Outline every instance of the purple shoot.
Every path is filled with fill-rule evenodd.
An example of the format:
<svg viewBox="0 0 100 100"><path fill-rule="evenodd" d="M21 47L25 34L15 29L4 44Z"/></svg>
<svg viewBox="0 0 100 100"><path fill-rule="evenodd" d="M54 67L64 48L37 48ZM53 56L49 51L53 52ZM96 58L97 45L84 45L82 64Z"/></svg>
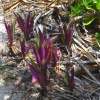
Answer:
<svg viewBox="0 0 100 100"><path fill-rule="evenodd" d="M73 33L73 26L71 26L69 30L67 28L65 24L64 24L62 28L60 26L59 29L59 33L61 33L59 36L60 41L65 45L68 46L70 45L72 40L73 35L72 31Z"/></svg>
<svg viewBox="0 0 100 100"><path fill-rule="evenodd" d="M71 75L70 76L68 71L65 72L65 77L68 83L68 85L71 91L73 91L74 87L74 68L72 68L70 72Z"/></svg>
<svg viewBox="0 0 100 100"><path fill-rule="evenodd" d="M11 21L11 24L7 24L7 22L5 20L4 22L6 30L7 30L8 38L10 45L11 46L12 46L14 37L15 31L15 27L16 19L14 19L12 23Z"/></svg>
<svg viewBox="0 0 100 100"><path fill-rule="evenodd" d="M46 88L43 75L42 75L38 72L36 70L33 65L29 64L30 69L32 76L32 82L33 84L36 80L37 79L42 89L42 90L46 90Z"/></svg>
<svg viewBox="0 0 100 100"><path fill-rule="evenodd" d="M20 40L21 51L24 59L26 55L25 53L28 53L31 47L31 45L30 45L27 47L26 48L24 35L23 33L22 36Z"/></svg>
<svg viewBox="0 0 100 100"><path fill-rule="evenodd" d="M24 34L26 40L30 39L29 38L29 34L32 32L34 20L33 21L34 17L34 14L31 14L30 11L26 19L25 20L17 13L15 13L16 18L17 16L17 21L19 26L21 30Z"/></svg>
<svg viewBox="0 0 100 100"><path fill-rule="evenodd" d="M42 90L45 90L47 85L48 85L49 81L50 81L50 77L48 73L48 67L50 66L48 66L50 62L52 52L51 54L52 50L51 52L51 44L50 39L46 39L46 37L44 33L43 35L39 29L39 35L36 39L36 46L37 47L33 46L33 50L36 57L36 62L38 63L35 63L31 55L27 54L27 55L31 60L31 64L32 62L31 67L29 64L32 76L32 82L34 82L36 77L36 79L37 79L40 85Z"/></svg>
<svg viewBox="0 0 100 100"><path fill-rule="evenodd" d="M40 85L42 90L46 90L46 87L49 80L48 73L47 74L48 69L48 65L50 61L50 56L51 54L49 49L45 47L41 49L44 49L45 56L43 59L39 53L39 52L33 45L33 50L35 54L36 58L37 64L36 64L31 56L32 55L27 54L27 55L31 60L32 65L28 65L30 66L30 70L32 75L32 82L33 82L37 79ZM40 51L43 53L42 51L44 50Z"/></svg>

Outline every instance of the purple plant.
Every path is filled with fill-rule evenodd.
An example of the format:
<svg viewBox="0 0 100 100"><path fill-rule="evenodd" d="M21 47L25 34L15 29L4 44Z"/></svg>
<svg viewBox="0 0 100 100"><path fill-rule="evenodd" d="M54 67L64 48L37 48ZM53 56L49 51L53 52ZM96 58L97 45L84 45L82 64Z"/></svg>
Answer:
<svg viewBox="0 0 100 100"><path fill-rule="evenodd" d="M67 71L65 72L65 77L68 83L68 85L70 89L72 91L74 87L74 68L72 68L69 75L69 72ZM71 75L70 75L71 74Z"/></svg>
<svg viewBox="0 0 100 100"><path fill-rule="evenodd" d="M34 17L34 14L31 14L30 11L26 19L24 19L17 13L15 13L16 18L17 16L17 21L21 30L24 34L26 40L30 39L29 38L29 34L32 32L34 20L33 21Z"/></svg>
<svg viewBox="0 0 100 100"><path fill-rule="evenodd" d="M63 27L59 27L59 33L62 33L60 34L59 35L59 39L62 43L63 44L67 46L69 46L70 45L72 40L73 35L72 31L73 33L73 26L71 26L69 30L67 28L65 24L64 23Z"/></svg>
<svg viewBox="0 0 100 100"><path fill-rule="evenodd" d="M28 53L31 47L31 45L30 45L27 47L26 48L25 41L24 34L23 34L20 40L21 51L24 59L26 55L25 53Z"/></svg>
<svg viewBox="0 0 100 100"><path fill-rule="evenodd" d="M35 54L36 58L37 65L35 62L34 62L32 57L30 56L32 55L27 54L27 56L31 59L32 65L31 64L29 65L30 67L31 72L32 76L32 82L36 81L34 80L37 79L43 91L44 90L45 90L47 85L49 81L49 76L47 72L48 68L48 65L50 61L51 55L51 53L50 48L47 47L48 43L47 41L46 44L45 43L45 42L42 43L40 43L41 47L40 45L39 49L34 47L33 45L33 50ZM48 41L50 40L46 40Z"/></svg>
<svg viewBox="0 0 100 100"><path fill-rule="evenodd" d="M7 31L9 43L10 43L10 47L13 43L13 42L15 31L15 27L16 19L14 19L12 23L11 21L11 24L6 24L8 23L4 20L5 27Z"/></svg>
<svg viewBox="0 0 100 100"><path fill-rule="evenodd" d="M35 54L36 58L36 61L37 63L34 62L33 57L29 54L26 55L31 59L31 63L33 64L29 64L31 73L32 75L32 82L33 82L37 79L40 85L42 90L45 90L46 88L46 87L50 81L50 77L48 71L48 67L50 66L48 66L50 62L52 53L52 49L51 45L52 47L50 40L51 39L46 39L45 33L44 36L39 29L39 39L37 36L36 41L36 49L33 45L33 50Z"/></svg>

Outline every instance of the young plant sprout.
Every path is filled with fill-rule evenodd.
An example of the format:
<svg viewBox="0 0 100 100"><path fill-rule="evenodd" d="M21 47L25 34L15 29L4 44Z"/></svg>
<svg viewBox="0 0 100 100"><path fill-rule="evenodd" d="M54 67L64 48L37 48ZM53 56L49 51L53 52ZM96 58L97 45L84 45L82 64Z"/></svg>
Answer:
<svg viewBox="0 0 100 100"><path fill-rule="evenodd" d="M51 39L46 39L46 37L44 33L43 35L39 29L39 37L36 38L36 48L33 44L33 50L36 57L36 62L34 61L32 56L29 54L26 55L31 59L31 64L29 64L31 73L32 75L32 82L33 82L37 79L40 85L42 90L46 90L46 87L50 81L50 76L48 72L49 63L50 63L52 53L52 46L50 40ZM54 53L56 57L57 55L57 46L55 49L53 46L54 50L53 48L53 55ZM53 56L54 61L55 65L57 62L57 58Z"/></svg>
<svg viewBox="0 0 100 100"><path fill-rule="evenodd" d="M30 11L26 19L24 19L17 13L15 13L16 18L17 16L17 21L19 26L21 30L24 34L26 40L29 40L29 34L32 32L34 20L34 13L31 14Z"/></svg>
<svg viewBox="0 0 100 100"><path fill-rule="evenodd" d="M65 24L64 23L63 27L59 27L59 33L62 33L60 34L59 34L59 38L63 45L69 46L70 45L72 40L73 35L72 31L73 33L73 26L71 26L69 30L67 28Z"/></svg>
<svg viewBox="0 0 100 100"><path fill-rule="evenodd" d="M65 71L65 77L67 81L69 87L72 92L74 88L74 68L72 68L70 72L70 73L67 71Z"/></svg>
<svg viewBox="0 0 100 100"><path fill-rule="evenodd" d="M15 31L15 27L16 19L15 17L14 20L10 23L12 24L6 24L8 23L4 20L5 27L7 31L9 43L10 43L10 46L12 46L14 38Z"/></svg>
<svg viewBox="0 0 100 100"><path fill-rule="evenodd" d="M20 42L21 50L23 58L25 58L26 54L24 53L28 53L31 47L31 45L30 45L27 47L26 48L24 35L23 33L20 39Z"/></svg>

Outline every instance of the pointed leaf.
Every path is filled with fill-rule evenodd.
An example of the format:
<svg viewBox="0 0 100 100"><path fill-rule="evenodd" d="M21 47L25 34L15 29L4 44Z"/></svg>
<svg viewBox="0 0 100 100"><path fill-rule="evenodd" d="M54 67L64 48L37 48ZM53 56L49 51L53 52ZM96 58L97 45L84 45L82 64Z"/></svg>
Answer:
<svg viewBox="0 0 100 100"><path fill-rule="evenodd" d="M40 39L38 38L36 38L36 46L39 51L40 43Z"/></svg>
<svg viewBox="0 0 100 100"><path fill-rule="evenodd" d="M14 18L12 24L13 29L12 36L14 40L15 30L15 25L17 18Z"/></svg>
<svg viewBox="0 0 100 100"><path fill-rule="evenodd" d="M65 42L67 43L65 43L68 47L70 45L72 40L73 35L72 31L73 33L73 26L71 26L69 31L68 29L67 32L65 34Z"/></svg>
<svg viewBox="0 0 100 100"><path fill-rule="evenodd" d="M45 48L44 48L42 43L40 41L40 46L38 51L41 59L42 61L45 57Z"/></svg>
<svg viewBox="0 0 100 100"><path fill-rule="evenodd" d="M73 91L74 87L74 81L72 81L69 86L71 91Z"/></svg>
<svg viewBox="0 0 100 100"><path fill-rule="evenodd" d="M24 24L24 20L18 13L14 13L17 18L17 20L18 24L22 31L23 32L25 32L24 26L25 22Z"/></svg>
<svg viewBox="0 0 100 100"><path fill-rule="evenodd" d="M10 24L7 25L6 21L4 20L5 27L7 31L8 36L8 40L9 40L11 46L13 43L13 27L16 27L12 25L12 22L10 26Z"/></svg>
<svg viewBox="0 0 100 100"><path fill-rule="evenodd" d="M41 66L41 59L38 51L33 45L33 50L35 54L37 63L38 63L39 67Z"/></svg>
<svg viewBox="0 0 100 100"><path fill-rule="evenodd" d="M21 41L23 41L25 38L24 33L22 33L20 40Z"/></svg>
<svg viewBox="0 0 100 100"><path fill-rule="evenodd" d="M72 68L71 71L71 82L75 81L74 80L74 68Z"/></svg>
<svg viewBox="0 0 100 100"><path fill-rule="evenodd" d="M26 52L26 54L31 60L32 64L37 72L40 73L40 71L38 66L34 61L32 56L28 53L28 55Z"/></svg>
<svg viewBox="0 0 100 100"><path fill-rule="evenodd" d="M20 39L21 51L24 59L25 57L25 47L26 49L25 44L25 40L21 41Z"/></svg>
<svg viewBox="0 0 100 100"><path fill-rule="evenodd" d="M33 66L34 65L29 64L30 69L32 76L32 83L34 83L35 82L37 77L36 73L37 73Z"/></svg>
<svg viewBox="0 0 100 100"><path fill-rule="evenodd" d="M96 7L99 11L100 9L100 1L96 4Z"/></svg>
<svg viewBox="0 0 100 100"><path fill-rule="evenodd" d="M84 25L88 25L92 23L95 18L94 16L93 18L89 18L85 19L83 23Z"/></svg>
<svg viewBox="0 0 100 100"><path fill-rule="evenodd" d="M68 83L69 86L69 84L70 77L68 71L65 72L65 77Z"/></svg>
<svg viewBox="0 0 100 100"><path fill-rule="evenodd" d="M37 77L39 78L37 78L42 89L43 90L47 89L46 88L45 86L44 77L42 75L38 74Z"/></svg>

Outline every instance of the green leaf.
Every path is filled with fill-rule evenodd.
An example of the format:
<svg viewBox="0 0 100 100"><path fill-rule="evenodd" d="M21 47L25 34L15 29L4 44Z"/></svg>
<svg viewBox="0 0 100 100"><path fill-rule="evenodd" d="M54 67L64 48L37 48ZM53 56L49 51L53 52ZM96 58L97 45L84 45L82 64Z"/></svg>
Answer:
<svg viewBox="0 0 100 100"><path fill-rule="evenodd" d="M100 1L96 4L96 7L99 11L100 9Z"/></svg>
<svg viewBox="0 0 100 100"><path fill-rule="evenodd" d="M83 0L82 3L82 4L85 8L86 9L96 11L94 10L96 9L92 8L93 1L91 0ZM91 3L92 1L92 4L89 3Z"/></svg>
<svg viewBox="0 0 100 100"><path fill-rule="evenodd" d="M13 33L12 36L13 34L13 38L14 40L15 30L15 26L17 18L15 17L13 20L12 24L13 28Z"/></svg>
<svg viewBox="0 0 100 100"><path fill-rule="evenodd" d="M23 32L20 39L22 41L23 41L25 37Z"/></svg>
<svg viewBox="0 0 100 100"><path fill-rule="evenodd" d="M94 1L91 0L84 0L82 1L86 4L88 4Z"/></svg>
<svg viewBox="0 0 100 100"><path fill-rule="evenodd" d="M34 61L33 57L28 53L28 55L26 52L26 54L31 60L33 66L38 73L41 73L38 66Z"/></svg>
<svg viewBox="0 0 100 100"><path fill-rule="evenodd" d="M36 41L36 46L38 50L40 46L40 40L37 36Z"/></svg>
<svg viewBox="0 0 100 100"><path fill-rule="evenodd" d="M68 15L71 17L74 17L75 15L76 14L72 13Z"/></svg>
<svg viewBox="0 0 100 100"><path fill-rule="evenodd" d="M70 7L73 12L76 12L76 8L74 6L70 6Z"/></svg>
<svg viewBox="0 0 100 100"><path fill-rule="evenodd" d="M46 41L45 39L42 45L43 49L46 45Z"/></svg>
<svg viewBox="0 0 100 100"><path fill-rule="evenodd" d="M84 25L88 25L92 23L92 21L96 18L89 18L85 19L83 23Z"/></svg>
<svg viewBox="0 0 100 100"><path fill-rule="evenodd" d="M85 5L86 9L95 11L95 9L94 9L90 6L89 5Z"/></svg>
<svg viewBox="0 0 100 100"><path fill-rule="evenodd" d="M45 74L44 73L44 71L45 69L44 70L45 66L44 65L45 61L43 58L44 61L42 61L40 69L41 75Z"/></svg>
<svg viewBox="0 0 100 100"><path fill-rule="evenodd" d="M52 45L52 51L55 51L55 47L56 46Z"/></svg>
<svg viewBox="0 0 100 100"><path fill-rule="evenodd" d="M68 72L65 72L65 77L68 83L69 83L70 78Z"/></svg>
<svg viewBox="0 0 100 100"><path fill-rule="evenodd" d="M88 4L93 2L93 0L86 0Z"/></svg>
<svg viewBox="0 0 100 100"><path fill-rule="evenodd" d="M74 6L70 6L71 9L75 14L79 14L84 10L80 3L78 3L78 4Z"/></svg>
<svg viewBox="0 0 100 100"><path fill-rule="evenodd" d="M43 29L42 33L45 34L46 34L46 29L43 25Z"/></svg>
<svg viewBox="0 0 100 100"><path fill-rule="evenodd" d="M93 0L93 3L97 3L97 0Z"/></svg>
<svg viewBox="0 0 100 100"><path fill-rule="evenodd" d="M97 31L95 34L95 37L98 39L100 39L100 35Z"/></svg>
<svg viewBox="0 0 100 100"><path fill-rule="evenodd" d="M35 12L31 13L31 17L32 17L36 14L34 13Z"/></svg>

